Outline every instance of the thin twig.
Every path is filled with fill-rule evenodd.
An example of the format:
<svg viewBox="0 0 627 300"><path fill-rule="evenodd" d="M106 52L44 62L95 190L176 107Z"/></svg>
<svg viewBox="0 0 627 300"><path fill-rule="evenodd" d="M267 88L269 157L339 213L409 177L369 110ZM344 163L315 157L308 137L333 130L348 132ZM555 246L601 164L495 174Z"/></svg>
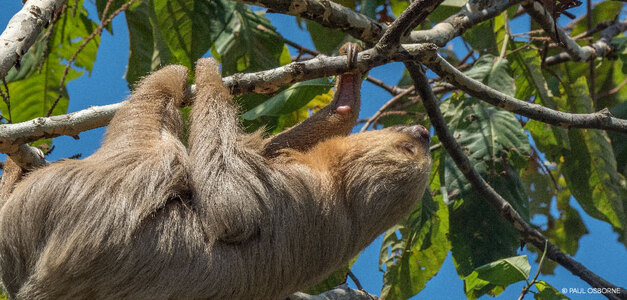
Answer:
<svg viewBox="0 0 627 300"><path fill-rule="evenodd" d="M384 111L401 99L407 95L414 91L414 86L412 86L401 93L397 95L392 98L382 106L379 109L363 126L360 130L360 132L365 132L370 126L372 124L378 119L383 112Z"/></svg>
<svg viewBox="0 0 627 300"><path fill-rule="evenodd" d="M548 240L546 240L542 256L539 263L538 268L531 282L527 281L527 285L524 286L518 299L518 300L522 300L526 294L529 290L537 281L536 281L540 273L543 263L545 260Z"/></svg>
<svg viewBox="0 0 627 300"><path fill-rule="evenodd" d="M592 105L595 110L596 108L595 85L595 64L594 60L589 60L589 93L592 100ZM587 24L587 31L592 31L592 23L591 4L591 0L586 0L586 6L587 12L586 16ZM593 42L591 39L589 42L589 46L593 46Z"/></svg>
<svg viewBox="0 0 627 300"><path fill-rule="evenodd" d="M6 92L6 93L1 90L3 89L0 89L0 93L3 99L3 100L7 107L8 117L8 119L6 119L8 123L12 123L11 109L10 102L10 93L8 85L6 78L2 78L3 85Z"/></svg>
<svg viewBox="0 0 627 300"><path fill-rule="evenodd" d="M59 85L59 94L48 111L46 115L47 117L51 116L54 109L63 95L65 80L70 69L72 65L76 59L79 53L85 48L87 44L95 38L95 36L100 35L104 27L108 25L117 15L128 8L132 4L139 0L130 0L130 1L121 6L121 7L111 14L111 16L104 21L98 28L87 37L85 38L83 42L68 61L65 68L61 79Z"/></svg>

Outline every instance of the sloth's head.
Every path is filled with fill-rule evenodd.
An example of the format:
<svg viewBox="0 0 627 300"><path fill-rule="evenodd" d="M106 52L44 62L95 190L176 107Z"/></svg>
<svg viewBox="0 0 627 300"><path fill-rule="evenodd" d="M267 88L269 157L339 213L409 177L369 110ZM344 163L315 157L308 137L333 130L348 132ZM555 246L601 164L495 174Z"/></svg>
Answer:
<svg viewBox="0 0 627 300"><path fill-rule="evenodd" d="M314 168L327 172L336 193L342 197L359 222L363 222L358 230L364 232L381 232L393 224L410 211L422 197L428 180L431 167L431 159L429 149L429 131L421 125L400 126L351 135L347 137L333 138L320 143L308 153L308 157L314 157L318 160L310 163ZM384 224L374 224L373 220L383 220ZM370 230L362 226L376 226ZM389 219L390 225L384 221Z"/></svg>

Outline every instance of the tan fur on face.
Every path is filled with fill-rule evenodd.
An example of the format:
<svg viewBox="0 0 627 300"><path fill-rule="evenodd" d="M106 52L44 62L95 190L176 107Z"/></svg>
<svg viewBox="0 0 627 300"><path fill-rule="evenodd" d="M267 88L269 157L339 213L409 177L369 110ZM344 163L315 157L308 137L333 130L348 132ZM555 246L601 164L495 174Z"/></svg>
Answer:
<svg viewBox="0 0 627 300"><path fill-rule="evenodd" d="M196 76L197 93L191 113L191 125L188 150L181 144L182 124L178 108L183 100L187 77L184 66L168 66L145 78L111 122L101 149L82 161L64 160L32 172L14 186L15 175L3 178L0 193L5 203L0 211L0 279L8 296L13 299L101 298L114 299L208 298L215 299L279 299L317 282L339 267L386 229L408 213L423 195L430 166L427 142L393 128L343 137L323 132L273 149L272 155L264 155L264 145L279 144L261 140L260 135L247 135L238 126L237 111L228 92L222 84L217 65L211 58L198 61ZM312 128L291 129L287 136L300 136ZM314 123L323 124L326 116L315 116ZM341 126L355 124L352 115ZM408 142L419 151L406 151ZM8 163L8 175L17 166Z"/></svg>

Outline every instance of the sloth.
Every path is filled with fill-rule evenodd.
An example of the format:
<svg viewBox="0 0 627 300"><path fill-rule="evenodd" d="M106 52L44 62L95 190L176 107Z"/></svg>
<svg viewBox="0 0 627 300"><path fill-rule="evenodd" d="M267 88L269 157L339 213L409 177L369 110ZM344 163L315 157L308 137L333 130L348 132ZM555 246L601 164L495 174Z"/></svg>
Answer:
<svg viewBox="0 0 627 300"><path fill-rule="evenodd" d="M100 149L84 160L63 160L21 176L21 169L8 159L0 188L0 278L5 292L10 299L102 298L123 299L281 299L296 291L312 286L343 265L388 228L407 215L423 196L430 169L429 133L423 126L404 126L348 135L358 118L360 73L346 73L339 77L333 102L302 123L270 139L264 139L261 133L247 134L240 128L237 109L228 90L223 86L218 65L212 58L198 60L195 73L196 90L190 115L191 122L186 148L180 107L186 100L187 70L182 66L167 66L143 79L111 121Z"/></svg>

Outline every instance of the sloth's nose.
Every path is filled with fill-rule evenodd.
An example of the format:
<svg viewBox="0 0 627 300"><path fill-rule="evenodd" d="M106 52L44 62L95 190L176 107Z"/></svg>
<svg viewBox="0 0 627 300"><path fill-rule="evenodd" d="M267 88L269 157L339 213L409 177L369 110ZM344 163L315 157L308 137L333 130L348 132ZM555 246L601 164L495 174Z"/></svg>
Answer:
<svg viewBox="0 0 627 300"><path fill-rule="evenodd" d="M409 135L415 139L429 142L430 138L430 134L429 132L424 126L420 125L412 125L414 126L401 127L400 131L404 133Z"/></svg>

